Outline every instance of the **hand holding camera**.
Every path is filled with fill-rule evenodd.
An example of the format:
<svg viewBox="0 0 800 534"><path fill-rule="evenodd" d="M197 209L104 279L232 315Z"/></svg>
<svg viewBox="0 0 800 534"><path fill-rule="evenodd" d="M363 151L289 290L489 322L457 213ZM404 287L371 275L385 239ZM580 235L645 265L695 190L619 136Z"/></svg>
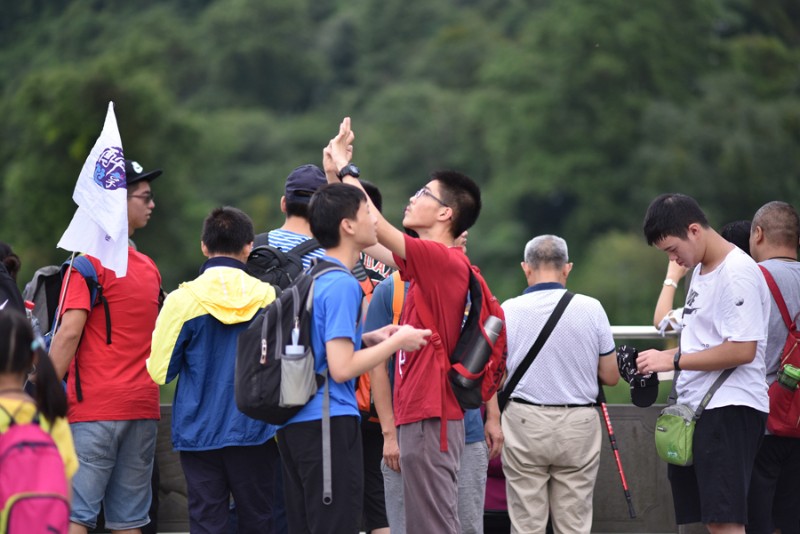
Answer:
<svg viewBox="0 0 800 534"><path fill-rule="evenodd" d="M634 405L641 407L648 407L654 403L658 395L658 388L659 380L656 373L652 373L645 375L638 373L636 361L638 356L638 350L634 347L630 347L625 344L617 348L617 362L620 375L630 386L632 401Z"/></svg>

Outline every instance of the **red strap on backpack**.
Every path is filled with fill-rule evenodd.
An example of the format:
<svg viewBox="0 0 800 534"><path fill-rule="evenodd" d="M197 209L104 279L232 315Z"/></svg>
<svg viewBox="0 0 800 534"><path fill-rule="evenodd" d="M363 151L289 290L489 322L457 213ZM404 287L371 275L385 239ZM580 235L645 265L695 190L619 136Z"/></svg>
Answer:
<svg viewBox="0 0 800 534"><path fill-rule="evenodd" d="M415 298L415 304L416 310L423 327L431 330L432 334L428 339L428 343L433 346L434 353L440 353L444 356L436 360L440 367L440 375L441 403L442 413L440 419L440 449L443 453L448 451L447 430L447 392L449 388L447 374L450 365L449 356L444 349L443 341L435 328L435 323L431 312L426 301L422 298Z"/></svg>
<svg viewBox="0 0 800 534"><path fill-rule="evenodd" d="M786 326L789 331L792 332L796 331L796 323L791 320L787 306L778 286L771 274L764 266L759 265L769 288L776 303Z"/></svg>
<svg viewBox="0 0 800 534"><path fill-rule="evenodd" d="M775 302L781 314L783 321L789 331L780 356L779 367L779 378L769 386L769 414L766 425L770 433L779 436L796 438L800 437L800 393L797 389L786 386L781 383L780 376L788 364L799 365L800 360L800 334L797 330L796 324L791 318L784 299L773 277L765 267L759 265Z"/></svg>

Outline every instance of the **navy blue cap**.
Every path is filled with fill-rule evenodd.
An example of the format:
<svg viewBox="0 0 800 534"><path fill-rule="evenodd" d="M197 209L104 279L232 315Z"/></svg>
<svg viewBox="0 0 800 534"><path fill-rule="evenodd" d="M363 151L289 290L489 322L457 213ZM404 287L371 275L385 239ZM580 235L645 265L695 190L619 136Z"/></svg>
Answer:
<svg viewBox="0 0 800 534"><path fill-rule="evenodd" d="M285 188L285 196L287 202L294 202L309 203L312 195L319 188L328 182L324 173L318 166L311 164L307 164L298 167L293 170L286 179Z"/></svg>

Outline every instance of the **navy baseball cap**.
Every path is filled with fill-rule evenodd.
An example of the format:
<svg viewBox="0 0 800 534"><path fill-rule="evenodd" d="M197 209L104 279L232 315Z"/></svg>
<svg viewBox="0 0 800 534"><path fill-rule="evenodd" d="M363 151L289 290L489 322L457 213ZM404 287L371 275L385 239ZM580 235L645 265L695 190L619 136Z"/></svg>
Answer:
<svg viewBox="0 0 800 534"><path fill-rule="evenodd" d="M314 192L328 182L324 173L318 166L311 164L306 164L296 168L288 175L285 185L285 196L287 202L298 202L308 204Z"/></svg>

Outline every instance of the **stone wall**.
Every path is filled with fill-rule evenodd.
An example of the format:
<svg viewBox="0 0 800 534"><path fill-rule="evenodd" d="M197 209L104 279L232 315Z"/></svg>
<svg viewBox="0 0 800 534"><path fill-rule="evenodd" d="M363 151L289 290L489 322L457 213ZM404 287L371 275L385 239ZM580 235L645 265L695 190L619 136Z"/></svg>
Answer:
<svg viewBox="0 0 800 534"><path fill-rule="evenodd" d="M644 409L629 405L609 405L609 412L623 469L637 518L630 518L628 507L616 462L607 434L604 429L603 449L594 500L594 515L593 532L604 533L654 533L679 532L674 522L670 489L667 474L666 464L657 457L653 440L654 424L662 406L658 405ZM159 531L164 532L188 532L187 504L185 483L177 453L172 450L170 439L171 406L164 405L162 409L162 419L159 426L157 453L161 477L160 493ZM705 532L705 529L693 527L679 529L681 533Z"/></svg>

